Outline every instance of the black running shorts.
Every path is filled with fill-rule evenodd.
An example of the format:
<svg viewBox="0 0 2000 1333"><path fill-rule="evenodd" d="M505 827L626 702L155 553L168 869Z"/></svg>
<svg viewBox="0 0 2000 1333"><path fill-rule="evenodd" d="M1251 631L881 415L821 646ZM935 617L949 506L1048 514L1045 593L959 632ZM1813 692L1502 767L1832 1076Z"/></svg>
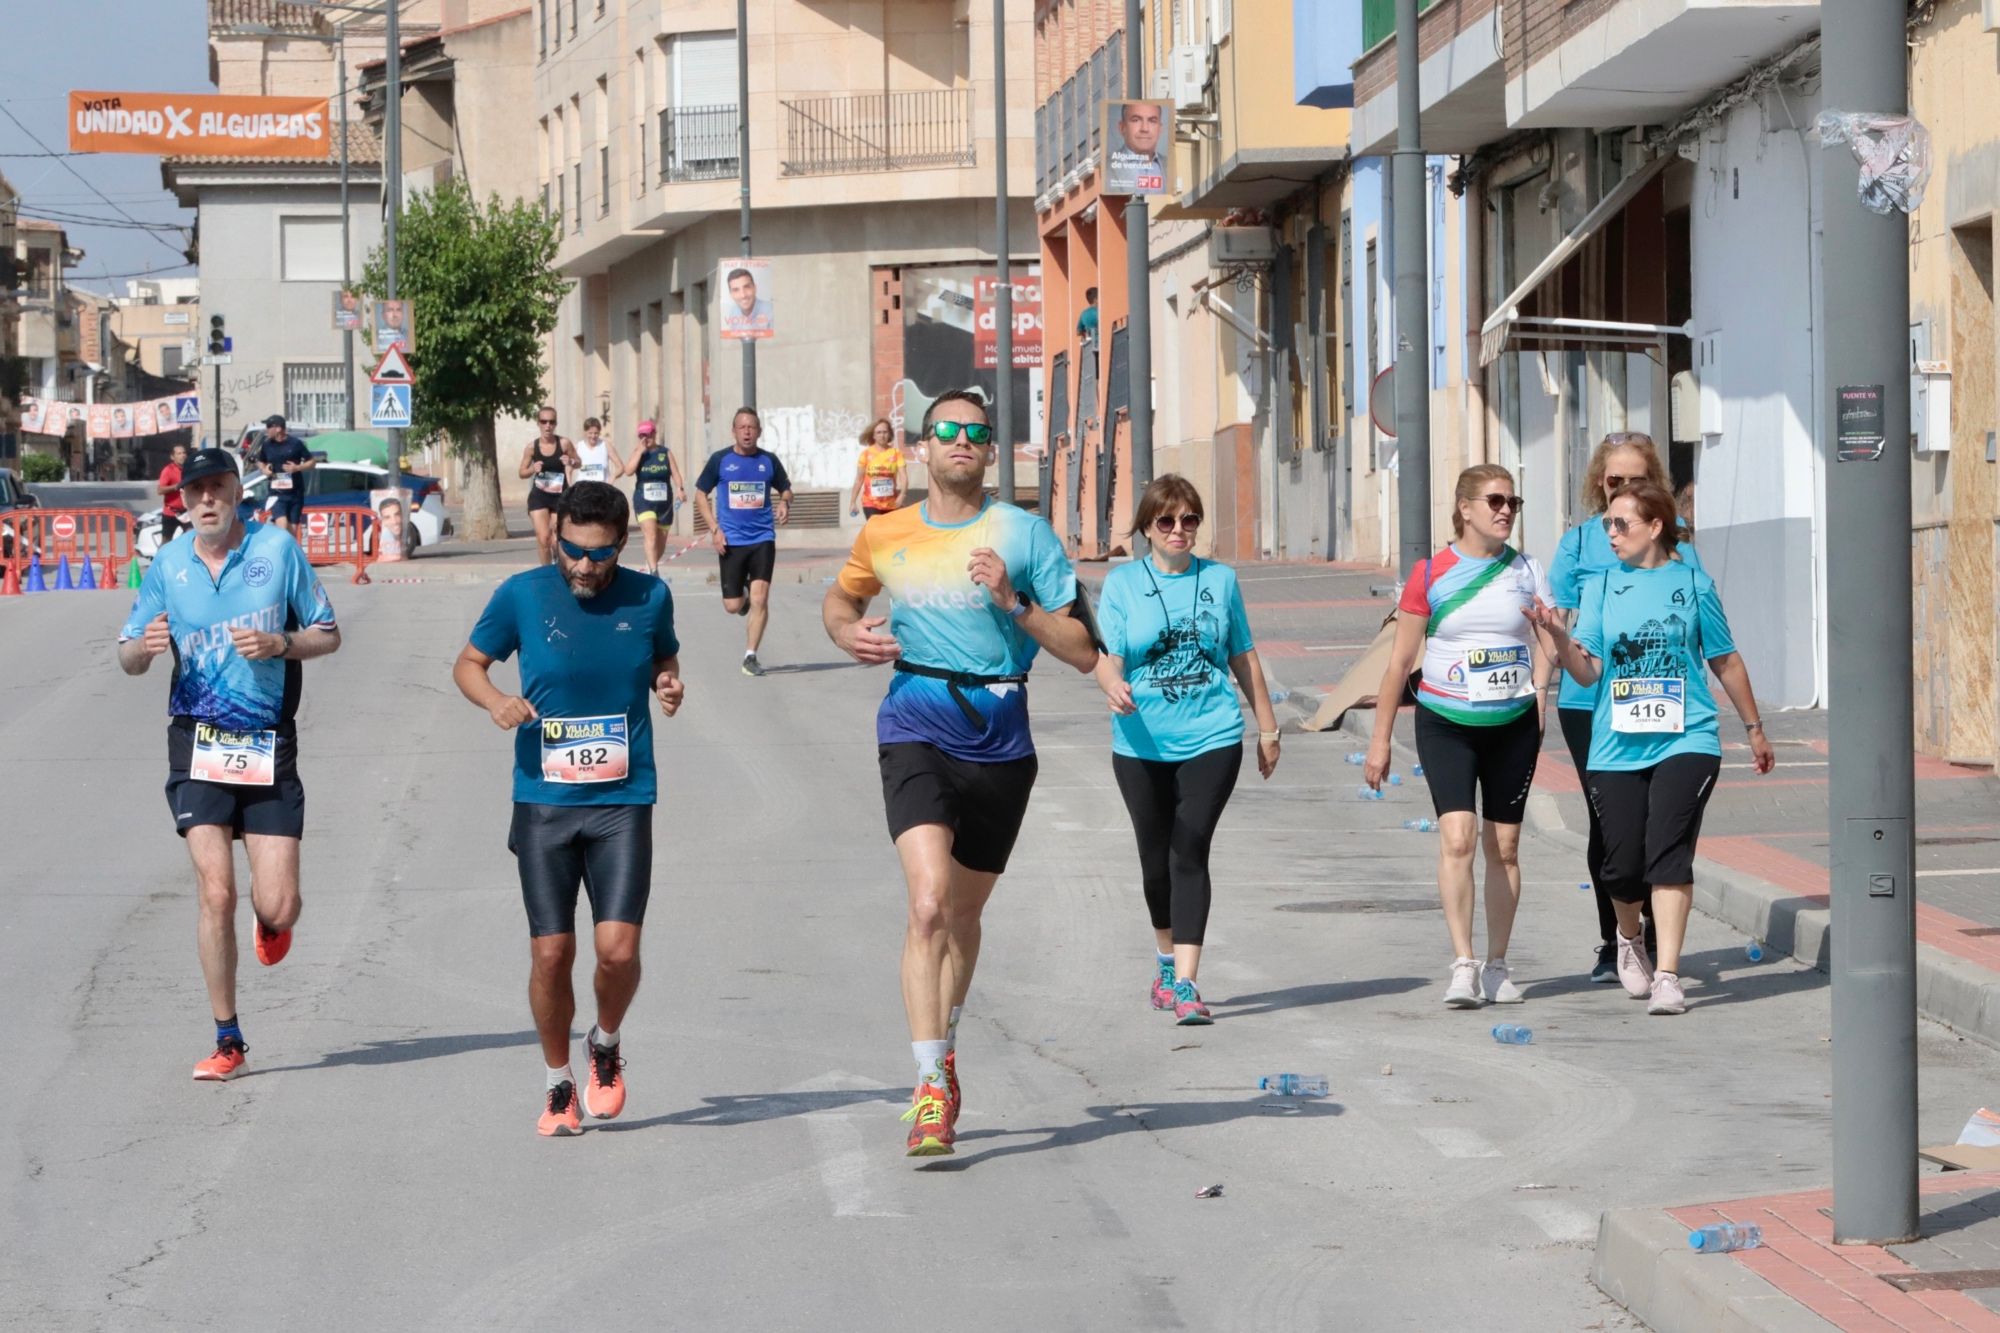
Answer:
<svg viewBox="0 0 2000 1333"><path fill-rule="evenodd" d="M588 894L594 921L642 924L650 891L653 805L567 806L516 802L507 847L516 855L524 901L533 937L574 933L579 888Z"/></svg>
<svg viewBox="0 0 2000 1333"><path fill-rule="evenodd" d="M1651 887L1691 884L1694 879L1694 857L1703 815L1719 773L1720 758L1703 754L1675 754L1649 768L1633 771L1591 770L1585 784L1603 830L1604 847L1602 872L1605 891L1613 900L1629 903L1646 901Z"/></svg>
<svg viewBox="0 0 2000 1333"><path fill-rule="evenodd" d="M775 540L743 546L729 545L720 556L720 580L722 597L733 599L744 596L750 584L756 582L770 583L774 571L776 545Z"/></svg>
<svg viewBox="0 0 2000 1333"><path fill-rule="evenodd" d="M958 759L926 743L901 742L878 747L888 828L892 840L920 824L941 824L953 830L952 859L969 870L995 874L1004 872L1021 827L1038 770L1038 761L1034 755L989 764Z"/></svg>
<svg viewBox="0 0 2000 1333"><path fill-rule="evenodd" d="M275 750L274 782L267 786L239 786L194 780L188 775L194 747L194 720L177 717L168 727L169 776L164 789L179 834L185 837L190 828L207 825L226 827L239 840L245 833L301 839L304 819L304 790L297 771L297 736L289 725L279 729Z"/></svg>
<svg viewBox="0 0 2000 1333"><path fill-rule="evenodd" d="M1497 725L1473 726L1454 721L1419 703L1415 711L1416 745L1437 814L1479 810L1486 821L1498 824L1522 824L1540 749L1540 727L1535 709L1531 707L1511 721Z"/></svg>

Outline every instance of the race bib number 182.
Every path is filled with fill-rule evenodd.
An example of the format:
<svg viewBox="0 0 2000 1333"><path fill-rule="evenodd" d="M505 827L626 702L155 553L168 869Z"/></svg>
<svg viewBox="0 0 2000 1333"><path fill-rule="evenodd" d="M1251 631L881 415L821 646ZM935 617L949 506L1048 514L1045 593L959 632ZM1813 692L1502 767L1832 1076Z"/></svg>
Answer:
<svg viewBox="0 0 2000 1333"><path fill-rule="evenodd" d="M628 721L623 715L575 718L547 718L542 721L542 775L546 782L565 784L582 784L621 781L627 777L629 768Z"/></svg>
<svg viewBox="0 0 2000 1333"><path fill-rule="evenodd" d="M1686 681L1676 677L1633 677L1611 680L1611 716L1613 731L1621 733L1655 733L1678 734L1684 731Z"/></svg>
<svg viewBox="0 0 2000 1333"><path fill-rule="evenodd" d="M231 785L271 786L275 780L275 730L230 731L199 721L195 728L195 740L189 768L189 777L194 780Z"/></svg>

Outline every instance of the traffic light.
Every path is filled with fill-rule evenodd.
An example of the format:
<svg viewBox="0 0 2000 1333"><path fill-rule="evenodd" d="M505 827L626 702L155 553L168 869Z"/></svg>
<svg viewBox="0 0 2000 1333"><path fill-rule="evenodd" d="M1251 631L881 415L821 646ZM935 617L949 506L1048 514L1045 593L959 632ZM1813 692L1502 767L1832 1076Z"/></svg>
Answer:
<svg viewBox="0 0 2000 1333"><path fill-rule="evenodd" d="M225 331L225 320L222 314L213 314L210 319L208 350L210 355L223 355L228 349L228 341Z"/></svg>

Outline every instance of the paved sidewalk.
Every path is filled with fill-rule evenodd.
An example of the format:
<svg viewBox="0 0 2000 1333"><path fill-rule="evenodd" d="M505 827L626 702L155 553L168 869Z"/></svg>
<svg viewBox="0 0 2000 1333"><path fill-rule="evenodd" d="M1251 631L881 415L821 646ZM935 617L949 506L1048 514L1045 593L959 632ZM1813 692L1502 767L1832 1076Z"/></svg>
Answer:
<svg viewBox="0 0 2000 1333"><path fill-rule="evenodd" d="M1723 1328L1783 1332L1837 1329L1868 1333L1878 1330L2000 1330L2000 1172L1958 1172L1926 1177L1921 1183L1921 1240L1889 1247L1833 1245L1829 1189L1763 1196L1669 1209L1625 1209L1608 1212L1601 1227L1593 1278L1599 1287L1659 1333ZM1762 1230L1762 1246L1728 1255L1698 1255L1686 1245L1688 1231L1715 1222L1752 1223Z"/></svg>

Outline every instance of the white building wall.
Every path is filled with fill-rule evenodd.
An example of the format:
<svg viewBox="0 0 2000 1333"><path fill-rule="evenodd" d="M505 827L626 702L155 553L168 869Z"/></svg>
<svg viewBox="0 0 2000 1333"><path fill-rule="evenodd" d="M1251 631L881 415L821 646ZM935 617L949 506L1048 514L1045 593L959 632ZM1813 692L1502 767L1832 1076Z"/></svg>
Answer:
<svg viewBox="0 0 2000 1333"><path fill-rule="evenodd" d="M1769 706L1798 707L1824 703L1824 538L1817 517L1823 510L1822 408L1826 395L1815 337L1820 250L1816 174L1817 146L1803 131L1819 112L1819 97L1793 92L1741 107L1701 140L1691 213L1693 331L1704 404L1696 466L1697 545L1705 565L1716 578L1759 698Z"/></svg>

